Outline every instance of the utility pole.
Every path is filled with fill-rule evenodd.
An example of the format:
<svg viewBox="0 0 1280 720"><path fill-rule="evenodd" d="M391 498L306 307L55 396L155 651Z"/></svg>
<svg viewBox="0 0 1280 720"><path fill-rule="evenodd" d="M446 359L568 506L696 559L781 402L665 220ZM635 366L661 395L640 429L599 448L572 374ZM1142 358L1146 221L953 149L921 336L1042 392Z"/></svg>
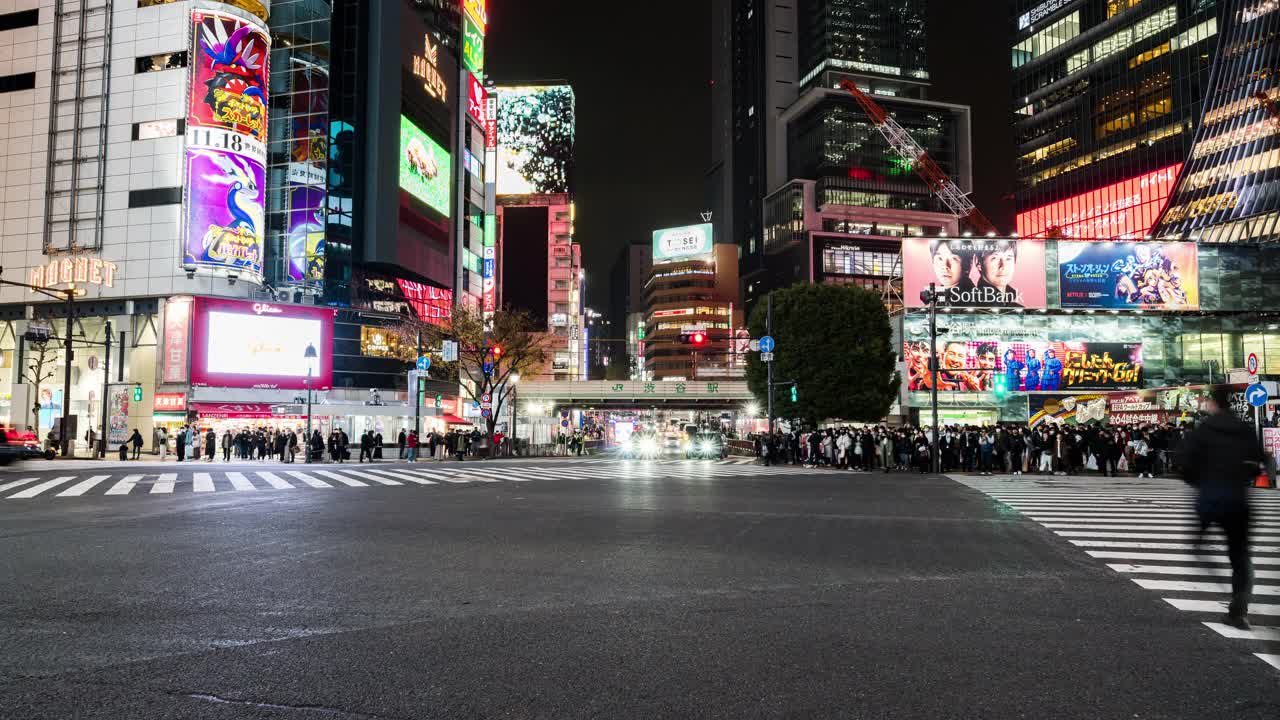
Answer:
<svg viewBox="0 0 1280 720"><path fill-rule="evenodd" d="M768 432L772 436L774 429L773 394L773 364L771 361L766 363L767 371L767 404ZM772 338L772 293L767 294L766 335Z"/></svg>
<svg viewBox="0 0 1280 720"><path fill-rule="evenodd" d="M111 350L112 346L112 326L110 320L106 320L105 327L104 377L101 404L101 434L99 438L99 444L97 448L91 448L91 454L100 458L105 458L105 454L107 443L109 387Z"/></svg>
<svg viewBox="0 0 1280 720"><path fill-rule="evenodd" d="M70 456L69 418L71 387L71 367L74 356L73 347L73 329L74 293L69 289L66 293L66 330L64 344L65 361L64 366L64 392L62 404L62 413L60 421L60 455L65 458Z"/></svg>
<svg viewBox="0 0 1280 720"><path fill-rule="evenodd" d="M415 425L414 432L421 440L421 390L423 386L423 380L421 375L415 374L416 379L414 385L410 390L413 394L414 398L415 416ZM416 340L416 349L415 366L416 368L417 359L422 357L423 352L422 332L418 329Z"/></svg>
<svg viewBox="0 0 1280 720"><path fill-rule="evenodd" d="M929 363L931 379L931 411L932 415L930 448L931 462L931 471L937 474L940 470L940 460L938 456L939 444L938 389L940 370L936 346L937 336L937 303L938 295L935 283L931 283L924 293L929 308L930 358Z"/></svg>

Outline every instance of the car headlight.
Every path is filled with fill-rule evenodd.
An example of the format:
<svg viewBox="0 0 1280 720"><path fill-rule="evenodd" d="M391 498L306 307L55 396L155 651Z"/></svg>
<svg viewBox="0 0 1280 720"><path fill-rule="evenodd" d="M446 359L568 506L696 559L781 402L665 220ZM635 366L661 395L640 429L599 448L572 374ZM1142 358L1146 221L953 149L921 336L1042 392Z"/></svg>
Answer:
<svg viewBox="0 0 1280 720"><path fill-rule="evenodd" d="M651 438L648 438L641 442L640 449L643 452L652 454L657 452L659 448L657 441Z"/></svg>

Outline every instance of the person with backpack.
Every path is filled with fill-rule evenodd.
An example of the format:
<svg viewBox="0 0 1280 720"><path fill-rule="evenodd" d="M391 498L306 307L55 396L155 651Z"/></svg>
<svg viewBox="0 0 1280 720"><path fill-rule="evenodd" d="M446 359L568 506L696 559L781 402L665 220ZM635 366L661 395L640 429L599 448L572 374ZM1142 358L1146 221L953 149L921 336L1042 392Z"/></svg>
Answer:
<svg viewBox="0 0 1280 720"><path fill-rule="evenodd" d="M140 454L144 441L139 431L135 427L129 439L130 444L132 447L132 460L140 460Z"/></svg>

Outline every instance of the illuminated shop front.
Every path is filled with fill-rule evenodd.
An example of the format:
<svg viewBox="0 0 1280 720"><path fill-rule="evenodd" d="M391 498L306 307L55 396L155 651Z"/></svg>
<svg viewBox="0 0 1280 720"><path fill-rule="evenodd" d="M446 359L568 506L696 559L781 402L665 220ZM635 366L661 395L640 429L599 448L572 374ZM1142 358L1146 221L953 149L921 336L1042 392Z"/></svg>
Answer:
<svg viewBox="0 0 1280 720"><path fill-rule="evenodd" d="M903 386L912 416L926 421L930 398L928 315L918 294L930 281L942 289L987 287L1000 275L1008 281L1000 301L986 304L959 301L940 309L938 320L939 403L949 412L994 413L1003 421L1028 421L1044 394L1108 396L1182 386L1225 383L1231 371L1243 369L1250 354L1258 355L1262 376L1280 375L1280 289L1265 280L1280 270L1280 248L1264 245L1199 245L1187 242L1105 242L922 238L904 243L906 316L903 321ZM976 295L966 288L954 294L966 300Z"/></svg>

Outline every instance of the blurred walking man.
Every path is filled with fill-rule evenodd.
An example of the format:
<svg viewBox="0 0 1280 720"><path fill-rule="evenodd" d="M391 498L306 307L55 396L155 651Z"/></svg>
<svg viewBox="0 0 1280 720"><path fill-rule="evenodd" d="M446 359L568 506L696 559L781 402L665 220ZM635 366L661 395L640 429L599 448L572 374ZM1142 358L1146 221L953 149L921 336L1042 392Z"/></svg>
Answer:
<svg viewBox="0 0 1280 720"><path fill-rule="evenodd" d="M1253 429L1231 413L1227 389L1216 388L1206 408L1210 414L1186 438L1181 448L1181 464L1186 482L1198 488L1199 492L1196 508L1200 521L1199 545L1210 526L1218 525L1226 536L1232 573L1232 597L1224 623L1243 630L1251 628L1247 616L1252 588L1253 575L1249 553L1250 512L1247 488L1265 466L1265 456Z"/></svg>

